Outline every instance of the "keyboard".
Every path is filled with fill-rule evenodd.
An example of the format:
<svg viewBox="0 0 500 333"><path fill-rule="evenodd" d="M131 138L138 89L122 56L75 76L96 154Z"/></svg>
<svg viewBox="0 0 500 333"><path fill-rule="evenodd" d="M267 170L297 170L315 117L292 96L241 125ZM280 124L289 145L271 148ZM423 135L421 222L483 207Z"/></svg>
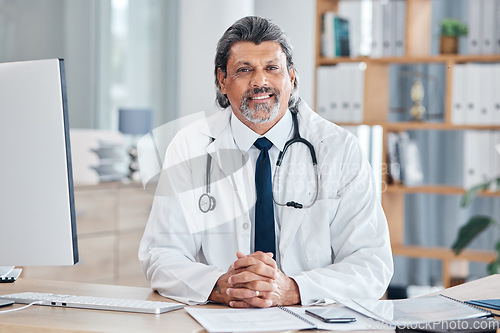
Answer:
<svg viewBox="0 0 500 333"><path fill-rule="evenodd" d="M138 300L131 299L111 298L107 297L79 296L58 294L27 292L13 294L1 295L0 299L10 299L16 303L25 304L29 304L35 302L36 305L41 305L76 308L119 311L133 312L153 314L158 314L183 308L183 304L171 302Z"/></svg>

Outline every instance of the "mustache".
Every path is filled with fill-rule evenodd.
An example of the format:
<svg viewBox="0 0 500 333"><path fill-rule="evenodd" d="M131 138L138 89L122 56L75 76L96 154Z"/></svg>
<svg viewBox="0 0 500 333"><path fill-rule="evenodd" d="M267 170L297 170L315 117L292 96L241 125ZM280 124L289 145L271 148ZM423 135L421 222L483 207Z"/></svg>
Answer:
<svg viewBox="0 0 500 333"><path fill-rule="evenodd" d="M243 96L244 99L248 99L251 96L255 94L268 93L270 93L276 95L278 98L280 94L279 92L280 91L275 88L265 87L258 87L260 88L255 88L247 90Z"/></svg>

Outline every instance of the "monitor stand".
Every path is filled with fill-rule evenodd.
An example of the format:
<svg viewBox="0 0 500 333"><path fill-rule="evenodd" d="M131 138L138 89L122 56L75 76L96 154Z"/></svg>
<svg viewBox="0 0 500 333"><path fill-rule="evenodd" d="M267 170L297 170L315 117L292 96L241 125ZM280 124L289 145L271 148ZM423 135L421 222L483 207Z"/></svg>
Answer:
<svg viewBox="0 0 500 333"><path fill-rule="evenodd" d="M14 268L14 266L0 266L0 283L11 282L13 282L18 278L22 271L22 269L17 268L19 269Z"/></svg>

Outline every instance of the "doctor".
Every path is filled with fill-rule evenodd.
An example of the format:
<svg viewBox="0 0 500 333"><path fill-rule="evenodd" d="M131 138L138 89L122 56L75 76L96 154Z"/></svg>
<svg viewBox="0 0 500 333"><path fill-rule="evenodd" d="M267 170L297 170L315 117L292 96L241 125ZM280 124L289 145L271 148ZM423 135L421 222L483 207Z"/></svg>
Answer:
<svg viewBox="0 0 500 333"><path fill-rule="evenodd" d="M140 245L139 258L150 285L162 295L193 304L211 301L235 307L263 307L298 304L307 305L348 298L380 298L384 293L392 276L393 266L387 222L376 192L370 167L353 135L338 126L321 118L297 97L298 79L294 66L291 46L284 32L272 21L258 17L245 17L236 22L224 33L217 46L215 69L218 104L224 109L204 121L198 121L181 130L169 145L160 182L165 190L155 196L151 214ZM305 143L295 143L287 149L279 175L274 174L278 155L296 133L312 145L317 161L317 173L312 164L312 154ZM287 206L280 202L294 202L299 204Z"/></svg>

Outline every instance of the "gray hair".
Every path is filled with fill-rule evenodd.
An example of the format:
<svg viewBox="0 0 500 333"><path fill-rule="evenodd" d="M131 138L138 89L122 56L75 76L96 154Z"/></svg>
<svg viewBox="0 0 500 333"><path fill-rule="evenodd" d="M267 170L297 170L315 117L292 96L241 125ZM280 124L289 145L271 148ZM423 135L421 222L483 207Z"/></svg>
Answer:
<svg viewBox="0 0 500 333"><path fill-rule="evenodd" d="M215 67L216 101L219 106L223 108L230 106L230 102L226 95L222 93L220 84L217 78L218 68L227 76L227 64L230 53L230 49L234 43L242 41L252 42L257 45L265 41L271 41L279 43L286 57L287 67L289 73L294 67L292 46L285 32L275 23L271 20L255 16L247 16L237 21L230 27L226 31L219 41L217 47L215 61ZM288 108L295 108L300 100L298 93L298 76L296 72L293 87L288 104Z"/></svg>

